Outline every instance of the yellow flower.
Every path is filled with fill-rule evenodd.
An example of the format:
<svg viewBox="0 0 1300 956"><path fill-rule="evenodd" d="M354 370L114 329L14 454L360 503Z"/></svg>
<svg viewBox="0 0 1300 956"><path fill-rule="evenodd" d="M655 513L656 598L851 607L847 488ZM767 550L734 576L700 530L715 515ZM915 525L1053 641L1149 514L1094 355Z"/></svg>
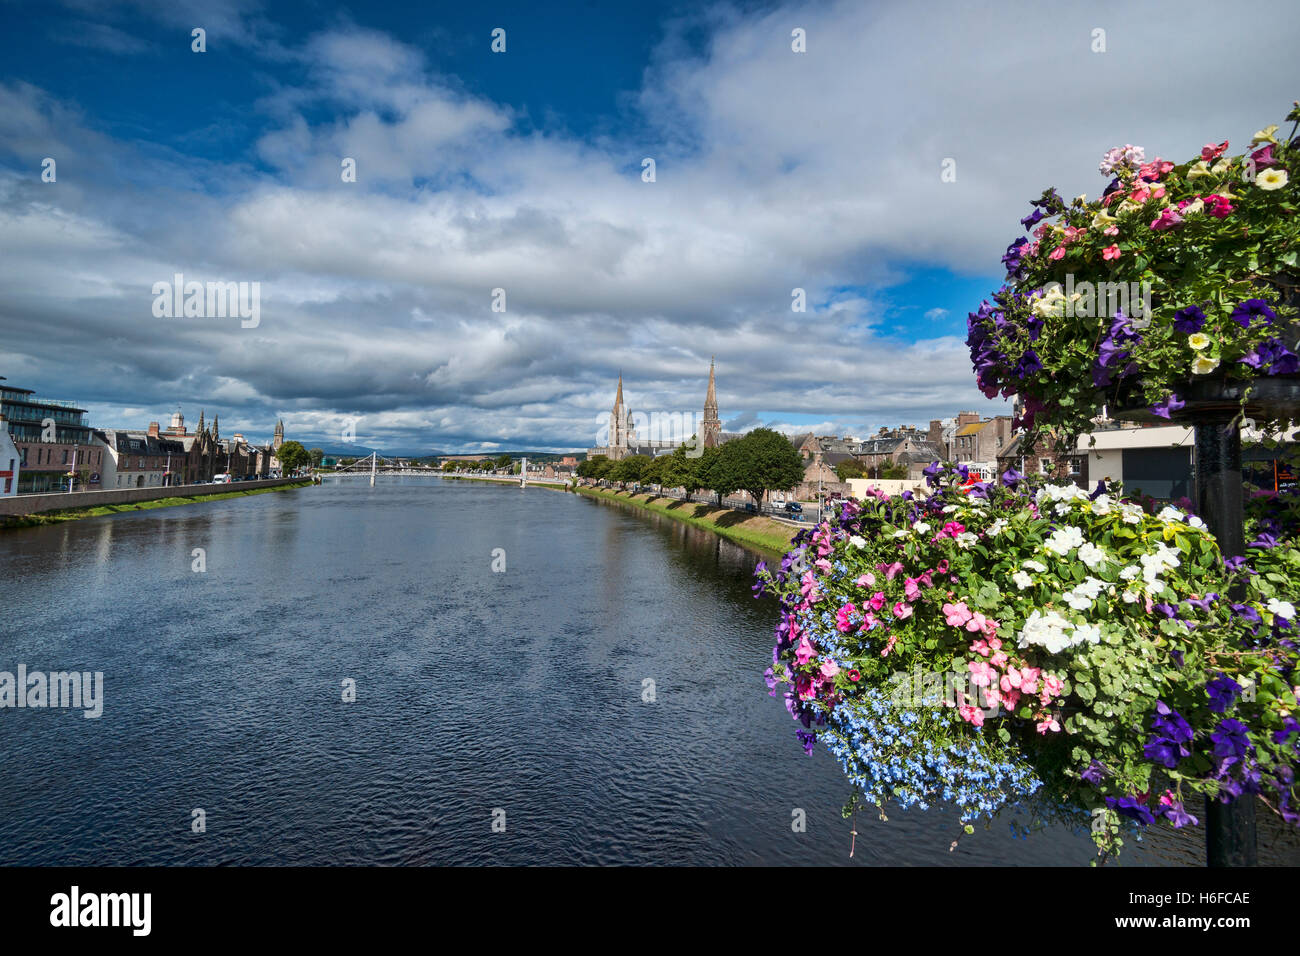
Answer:
<svg viewBox="0 0 1300 956"><path fill-rule="evenodd" d="M1231 168L1233 164L1231 159L1224 157L1217 162L1210 170L1214 175L1221 175Z"/></svg>
<svg viewBox="0 0 1300 956"><path fill-rule="evenodd" d="M1277 144L1274 135L1280 126L1273 124L1257 132L1252 139L1251 144L1253 145L1265 142Z"/></svg>
<svg viewBox="0 0 1300 956"><path fill-rule="evenodd" d="M1181 210L1183 217L1199 214L1204 211L1204 201L1198 198L1194 200Z"/></svg>
<svg viewBox="0 0 1300 956"><path fill-rule="evenodd" d="M1212 175L1208 163L1204 160L1200 160L1193 165L1186 173L1186 178L1189 180L1205 177Z"/></svg>
<svg viewBox="0 0 1300 956"><path fill-rule="evenodd" d="M1282 169L1268 169L1263 172L1258 174L1256 178L1256 185L1260 188L1269 191L1278 189L1286 185L1288 181L1288 175L1286 170Z"/></svg>
<svg viewBox="0 0 1300 956"><path fill-rule="evenodd" d="M1189 336L1188 343L1190 347L1196 350L1200 350L1205 348L1210 344L1210 340L1207 335L1198 332Z"/></svg>
<svg viewBox="0 0 1300 956"><path fill-rule="evenodd" d="M1194 374L1201 375L1209 374L1215 370L1220 363L1219 359L1203 356L1197 356L1192 365L1192 370Z"/></svg>
<svg viewBox="0 0 1300 956"><path fill-rule="evenodd" d="M1106 211L1101 210L1093 218L1091 224L1092 228L1100 229L1104 229L1117 223L1118 219L1109 215Z"/></svg>

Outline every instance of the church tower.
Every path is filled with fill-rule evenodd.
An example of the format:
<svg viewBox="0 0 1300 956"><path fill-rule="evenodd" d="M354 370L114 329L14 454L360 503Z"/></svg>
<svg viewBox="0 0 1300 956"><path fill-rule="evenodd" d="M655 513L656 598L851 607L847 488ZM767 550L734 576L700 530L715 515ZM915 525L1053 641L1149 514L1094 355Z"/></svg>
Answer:
<svg viewBox="0 0 1300 956"><path fill-rule="evenodd" d="M278 451L284 442L284 428L282 419L278 420L274 430L274 435L272 445L274 451Z"/></svg>
<svg viewBox="0 0 1300 956"><path fill-rule="evenodd" d="M635 437L630 425L630 417L624 405L621 372L620 372L615 403L610 418L609 459L616 460L626 456L629 444Z"/></svg>
<svg viewBox="0 0 1300 956"><path fill-rule="evenodd" d="M701 424L701 436L703 448L717 448L721 443L721 423L719 419L716 396L714 362L711 357L708 385Z"/></svg>

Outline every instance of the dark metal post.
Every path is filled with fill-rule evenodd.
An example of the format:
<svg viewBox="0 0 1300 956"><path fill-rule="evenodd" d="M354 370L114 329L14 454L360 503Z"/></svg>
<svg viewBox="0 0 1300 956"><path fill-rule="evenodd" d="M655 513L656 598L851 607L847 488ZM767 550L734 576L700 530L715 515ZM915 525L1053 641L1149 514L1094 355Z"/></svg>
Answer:
<svg viewBox="0 0 1300 956"><path fill-rule="evenodd" d="M1194 430L1196 458L1195 462L1197 511L1217 540L1224 558L1245 554L1244 518L1240 432L1237 425L1221 420L1196 424ZM1244 794L1227 806L1209 797L1206 801L1206 821L1207 865L1213 867L1257 866L1255 808L1253 795Z"/></svg>

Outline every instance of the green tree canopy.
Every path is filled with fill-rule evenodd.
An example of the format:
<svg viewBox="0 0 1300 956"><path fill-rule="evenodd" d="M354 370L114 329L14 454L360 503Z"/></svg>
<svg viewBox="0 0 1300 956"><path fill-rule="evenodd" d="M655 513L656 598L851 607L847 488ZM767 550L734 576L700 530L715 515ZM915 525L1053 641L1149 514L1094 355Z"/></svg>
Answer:
<svg viewBox="0 0 1300 956"><path fill-rule="evenodd" d="M644 470L650 463L649 457L645 455L630 455L613 464L609 474L611 480L627 483L639 481Z"/></svg>
<svg viewBox="0 0 1300 956"><path fill-rule="evenodd" d="M319 467L324 455L324 450L318 447L313 447L308 451L313 467Z"/></svg>
<svg viewBox="0 0 1300 956"><path fill-rule="evenodd" d="M850 458L839 463L835 468L835 472L841 481L846 481L850 478L857 478L864 477L866 472L862 464L855 459Z"/></svg>
<svg viewBox="0 0 1300 956"><path fill-rule="evenodd" d="M511 465L512 459L510 455L503 453L496 458L494 464L495 468L499 470L504 469Z"/></svg>
<svg viewBox="0 0 1300 956"><path fill-rule="evenodd" d="M652 457L642 472L640 479L643 483L662 485L665 468L668 461L668 456L660 456Z"/></svg>
<svg viewBox="0 0 1300 956"><path fill-rule="evenodd" d="M719 478L733 486L730 490L742 489L749 493L757 504L761 504L765 492L773 490L785 491L794 488L803 481L805 469L800 455L786 437L770 429L760 427L722 446L724 465L718 469Z"/></svg>
<svg viewBox="0 0 1300 956"><path fill-rule="evenodd" d="M312 460L309 452L297 441L292 440L284 442L276 453L282 467L283 472L287 473L295 471L310 464Z"/></svg>

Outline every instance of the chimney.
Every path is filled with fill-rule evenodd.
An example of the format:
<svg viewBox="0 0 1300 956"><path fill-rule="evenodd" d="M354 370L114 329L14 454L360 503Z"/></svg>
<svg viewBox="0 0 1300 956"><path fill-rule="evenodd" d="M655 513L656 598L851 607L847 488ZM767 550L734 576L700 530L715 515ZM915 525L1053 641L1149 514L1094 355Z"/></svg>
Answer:
<svg viewBox="0 0 1300 956"><path fill-rule="evenodd" d="M962 427L966 425L978 423L980 419L978 412L968 411L964 411L959 413L957 423L958 428Z"/></svg>
<svg viewBox="0 0 1300 956"><path fill-rule="evenodd" d="M159 437L160 424L155 421L149 423L148 430L148 436L155 438Z"/></svg>

